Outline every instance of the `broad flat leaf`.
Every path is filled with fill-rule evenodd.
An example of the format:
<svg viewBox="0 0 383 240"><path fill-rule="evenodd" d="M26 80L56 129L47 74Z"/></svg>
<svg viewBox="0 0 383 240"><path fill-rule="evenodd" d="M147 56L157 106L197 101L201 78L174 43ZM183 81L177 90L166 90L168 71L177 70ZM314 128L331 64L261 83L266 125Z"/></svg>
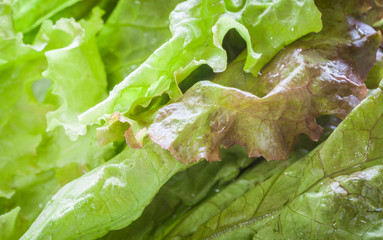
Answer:
<svg viewBox="0 0 383 240"><path fill-rule="evenodd" d="M290 165L300 159L302 155L293 152L287 161L277 162L276 161L270 162L264 160L253 166L243 173L232 183L224 187L214 195L199 204L195 206L184 215L174 220L172 225L170 225L159 233L157 239L176 239L178 238L185 239L196 231L199 227L218 214L220 214L223 209L227 208L235 201L259 184L266 181L279 173L285 169Z"/></svg>
<svg viewBox="0 0 383 240"><path fill-rule="evenodd" d="M374 63L376 51L381 40L381 35L369 26L351 17L338 13L346 22L341 22L333 27L325 26L324 31L318 34L314 34L287 47L268 64L256 80L256 85L247 86L246 82L250 82L246 75L235 74L238 65L234 65L234 74L228 71L225 76L232 77L231 81L236 82L236 77L251 90L255 88L258 96L233 88L226 87L207 81L198 83L188 90L179 102L167 105L160 110L156 120L150 127L148 131L150 138L164 148L169 150L177 159L184 163L194 162L202 158L212 161L220 160L219 149L221 145L229 147L235 144L246 145L249 156L263 156L269 160L277 160L286 159L301 133L307 134L314 142L319 139L322 130L314 119L320 115L334 115L343 118L366 96L367 90L363 82ZM329 37L330 33L334 36Z"/></svg>
<svg viewBox="0 0 383 240"><path fill-rule="evenodd" d="M383 185L381 176L383 160L382 144L383 108L383 93L379 88L375 93L364 101L356 108L350 114L324 143L304 157L269 179L256 185L251 185L250 189L240 196L227 207L221 210L193 232L182 236L186 239L202 239L212 237L216 239L262 239L266 238L279 239L376 239L381 237L382 216L381 189ZM217 209L206 204L204 212ZM177 239L181 235L174 234L172 239ZM219 197L228 198L222 195Z"/></svg>
<svg viewBox="0 0 383 240"><path fill-rule="evenodd" d="M271 178L275 175L280 175L281 172L295 162L302 158L312 147L310 146L306 147L307 140L302 138L293 152L289 155L289 159L285 161L267 161L261 159L247 168L247 170L243 173L234 181L229 185L219 189L215 194L191 209L185 214L178 214L178 211L174 213L167 220L170 224L163 223L153 231L148 231L151 233L147 239L188 239L189 235L193 234L198 228L226 208L238 198L239 198L247 192ZM328 123L324 124L326 133L334 129L333 121L329 121ZM142 224L138 233L150 229L150 226ZM143 221L149 222L149 219L156 219L154 216L144 218ZM136 237L135 232L132 228L131 235ZM222 165L228 159L223 159ZM323 121L322 117L319 121ZM160 209L162 206L158 206Z"/></svg>
<svg viewBox="0 0 383 240"><path fill-rule="evenodd" d="M170 15L170 29L172 33L172 38L160 47L142 64L111 91L108 98L80 116L80 121L86 125L98 123L100 118L107 114L118 112L127 116L139 105L146 107L154 97L159 96L166 92L172 99L177 99L182 95L177 85L201 64L208 64L215 72L220 72L226 69L226 54L221 45L225 34L231 29L235 28L245 40L247 44L248 57L244 68L257 74L261 67L273 57L280 49L306 34L313 31L319 31L321 27L320 13L311 0L251 1L247 4L233 5L230 1L190 0L178 5ZM289 14L284 10L288 8Z"/></svg>
<svg viewBox="0 0 383 240"><path fill-rule="evenodd" d="M127 227L123 229L111 232L101 239L122 239L126 238L143 239L155 239L170 238L170 236L181 236L181 238L195 231L201 225L212 217L219 213L221 209L226 207L237 198L253 187L257 184L268 179L299 159L312 149L314 148L308 144L306 139L301 139L298 145L287 161L278 162L274 161L270 162L260 159L256 161L247 157L246 150L237 145L226 150L221 148L223 160L222 162L210 162L202 161L195 165L175 175L164 185L156 196L137 220ZM319 119L325 128L325 133L323 137L327 137L338 124L333 118L327 117ZM252 162L252 165L247 167L248 170L243 173L239 173L238 165L241 168ZM230 181L236 181L228 187L225 186ZM207 201L200 202L204 197ZM237 174L242 174L238 178ZM210 188L210 192L206 191Z"/></svg>
<svg viewBox="0 0 383 240"><path fill-rule="evenodd" d="M49 236L57 240L74 238L91 239L104 236L108 231L123 228L140 216L144 208L149 204L156 193L165 182L178 171L182 170L186 167L180 163L166 151L160 148L150 141L146 141L143 148L138 150L127 148L113 159L61 188L46 206L43 211L26 233L21 239L43 239Z"/></svg>
<svg viewBox="0 0 383 240"><path fill-rule="evenodd" d="M108 233L101 239L122 239L129 238L138 240L141 239L156 239L156 235L160 234L162 230L174 224L174 222L186 214L194 206L198 204L202 200L215 193L235 179L241 172L247 166L255 160L247 157L246 151L237 146L223 151L223 157L224 161L221 163L211 163L203 161L173 176L160 190L150 204L139 218L126 228Z"/></svg>

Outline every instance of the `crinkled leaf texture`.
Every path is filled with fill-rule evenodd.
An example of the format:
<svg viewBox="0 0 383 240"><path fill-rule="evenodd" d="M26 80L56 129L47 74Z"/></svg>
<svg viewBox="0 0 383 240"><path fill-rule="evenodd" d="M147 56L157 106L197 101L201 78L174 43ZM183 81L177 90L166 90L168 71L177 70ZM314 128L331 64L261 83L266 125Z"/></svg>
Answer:
<svg viewBox="0 0 383 240"><path fill-rule="evenodd" d="M382 89L377 89L374 94L365 100L356 108L347 117L330 136L325 142L307 155L269 178L254 185L250 179L241 178L223 191L190 212L189 216L197 215L197 212L212 213L206 218L186 218L172 227L165 239L203 239L211 237L215 239L310 239L376 239L382 236L382 212L381 191L383 184L381 176L383 171L383 152L381 147L383 143L383 96ZM212 201L221 198L229 200L233 195L235 200L230 202L227 206L217 209ZM238 193L238 185L243 184L246 188L242 193ZM194 227L186 228L185 223Z"/></svg>
<svg viewBox="0 0 383 240"><path fill-rule="evenodd" d="M247 44L248 57L244 68L257 74L261 67L267 62L281 49L295 40L310 32L321 30L321 15L312 0L289 0L267 1L260 2L256 1L250 1L237 6L230 1L190 0L178 5L171 14L170 21L170 27L173 37L159 48L139 67L112 90L108 98L80 116L80 121L86 125L96 124L106 114L117 112L128 115L139 105L146 107L154 97L159 96L166 92L171 98L176 99L180 98L181 92L177 85L201 64L208 64L216 73L225 70L227 60L225 51L221 45L225 34L231 29L235 28L245 40ZM289 9L288 15L285 10Z"/></svg>
<svg viewBox="0 0 383 240"><path fill-rule="evenodd" d="M277 160L286 159L301 133L307 134L312 140L318 140L322 130L316 123L315 118L320 115L334 115L343 118L367 95L367 89L363 83L375 60L375 55L382 36L371 27L351 17L344 17L345 23L339 23L337 30L343 30L331 37L324 31L297 42L287 47L268 64L256 81L257 93L263 97L258 97L250 93L233 88L225 87L207 81L199 82L186 92L179 102L167 105L160 110L156 120L150 127L148 131L150 138L164 148L169 150L177 159L184 163L189 163L204 158L210 161L220 161L220 146L229 147L235 144L246 145L249 156L255 157L262 156L269 160ZM228 72L231 81L235 81L239 75ZM339 39L340 34L344 34L344 39Z"/></svg>
<svg viewBox="0 0 383 240"><path fill-rule="evenodd" d="M90 131L73 142L69 141L62 128L52 127L52 131L45 133L45 113L54 110L50 124L65 125L68 133L74 138L83 133L76 120L77 113L100 99L106 86L103 68L94 43L94 36L101 27L100 14L86 22L75 23L74 19L61 21L61 28L51 30L57 25L43 24L48 34L42 33L35 44L31 46L22 44L22 37L0 26L0 46L4 54L0 60L6 67L0 65L5 81L0 83L7 93L1 96L1 114L11 109L15 110L1 116L1 148L8 150L1 160L6 159L6 165L0 165L2 185L6 191L0 193L10 200L0 199L0 206L6 210L0 217L5 236L11 236L14 231L20 231L34 219L53 192L62 185L66 184L48 203L42 213L22 239L95 239L114 229L120 229L138 218L160 188L173 174L188 167L180 163L167 151L145 138L141 143L142 149L126 148L112 160L71 182L70 181L109 158L104 156L109 145L102 148L96 146L94 132ZM171 23L172 38L155 52L148 60L116 87L107 100L84 114L82 120L87 124L95 124L102 115L120 111L128 117L135 113L135 106L153 104L152 98L166 92L176 100L180 95L177 84L200 64L208 64L217 72L226 68L226 55L221 46L223 37L230 28L235 28L245 39L248 45L248 56L241 67L255 73L283 47L309 32L320 30L320 15L313 2L308 0L252 1L237 5L241 1L186 1L173 12ZM231 232L232 221L257 221L248 217L255 203L243 204L254 198L256 203L261 202L259 214L269 211L267 207L273 206L272 213L282 209L284 202L294 198L289 190L291 186L297 187L300 175L292 168L281 173L281 169L293 161L276 166L271 164L256 170L251 180L242 179L239 185L228 187L225 195L216 195L218 198L189 215L194 217L182 223L189 227L184 235L172 230L172 236L189 236L194 233L197 238L217 233L221 237L221 229L213 229L221 223L237 238L236 232ZM203 189L210 188L212 184L231 180L238 171L236 167L223 167L211 181L203 185L208 177L199 179ZM76 94L88 94L79 90L97 82L97 86L89 92L89 99L75 98L66 84L67 77ZM49 66L45 74L51 78L56 95L44 91L46 80L37 81ZM194 191L179 185L172 189L185 201L190 200L186 194ZM300 185L310 184L311 177L315 178L316 168L308 168ZM40 93L32 92L29 85L32 81L42 85ZM120 139L121 135L111 133L104 143ZM223 222L211 217L221 213L223 209L230 209L222 216ZM67 72L73 65L79 66L83 72ZM337 167L339 163L326 167L326 174ZM30 6L25 3L25 9L29 9L39 1L33 1ZM44 54L54 49L59 49L54 55ZM255 196L244 195L256 188ZM279 184L274 184L282 175L286 175ZM334 150L329 156L339 160ZM170 222L168 226L178 228L176 222ZM121 116L117 125L127 120ZM60 8L52 0L56 12ZM50 17L50 13L34 19ZM199 192L198 199L203 198L204 192ZM356 85L362 76L355 76ZM356 44L356 48L365 46L363 40L361 45ZM6 24L10 18L1 18ZM308 192L302 189L297 195ZM148 109L156 110L155 104ZM270 187L273 191L262 191ZM2 41L10 36L10 41ZM360 33L353 31L355 37ZM23 226L19 228L20 218ZM341 156L342 161L348 156ZM198 200L191 199L191 204ZM363 62L368 66L370 61ZM77 83L73 78L81 80ZM266 195L271 197L263 200Z"/></svg>
<svg viewBox="0 0 383 240"><path fill-rule="evenodd" d="M90 107L95 105L106 96L106 77L103 64L98 52L95 40L95 35L103 26L101 18L102 13L100 9L96 8L93 12L92 19L78 23L67 19L59 20L56 24L56 28L60 29L59 33L52 27L52 23L48 22L42 26L40 33L50 36L51 43L69 40L68 45L64 48L50 50L45 53L48 65L48 69L42 75L51 80L53 84L53 94L58 95L60 99L60 107L56 110L47 114L48 132L59 126L64 127L66 133L73 141L80 135L84 135L86 131L86 127L78 122L78 115Z"/></svg>
<svg viewBox="0 0 383 240"><path fill-rule="evenodd" d="M93 63L95 67L102 70L102 65L94 45L90 44L101 24L101 12L96 10L90 19L78 23L73 19L61 19L55 24L49 21L44 22L42 27L37 34L32 44L24 44L22 33L15 33L13 22L11 5L4 3L0 3L0 71L0 139L0 213L2 217L0 228L0 239L19 239L42 210L44 205L59 188L66 183L101 164L115 154L112 145L100 148L97 143L95 133L95 128L91 128L87 135L79 137L76 142L72 142L66 135L63 128L59 127L46 132L47 124L46 114L53 113L51 120L55 119L68 120L70 124L76 124L75 116L75 110L85 106L85 109L98 102L106 90L106 84L98 77L99 85L104 84L102 88L93 87L92 91L87 100L84 91L59 92L60 98L70 100L70 106L64 107L52 92L52 88L59 89L68 89L67 83L71 81L70 90L91 84L95 80L91 74L86 78L78 78L82 74L76 75L74 80L69 78L74 72L68 71L68 67L72 64L83 67ZM83 68L77 72L89 73L89 69ZM53 57L47 57L53 52L58 53ZM49 69L45 78L43 72ZM71 123L68 118L75 119Z"/></svg>

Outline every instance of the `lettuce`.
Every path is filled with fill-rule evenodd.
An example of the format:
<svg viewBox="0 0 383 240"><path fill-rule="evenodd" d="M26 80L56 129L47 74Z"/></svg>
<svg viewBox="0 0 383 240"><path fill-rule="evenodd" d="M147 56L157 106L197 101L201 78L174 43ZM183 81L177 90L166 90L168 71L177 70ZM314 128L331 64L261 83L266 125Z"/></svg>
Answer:
<svg viewBox="0 0 383 240"><path fill-rule="evenodd" d="M61 186L82 175L90 169L97 167L115 154L112 145L103 149L99 148L96 138L92 133L82 136L76 142L72 142L61 126L65 126L65 130L78 128L76 113L83 111L102 99L106 92L106 85L105 76L102 71L103 65L94 44L94 38L97 31L102 26L100 10L95 10L92 18L77 23L72 19L62 19L53 24L50 20L43 23L32 44L24 44L22 40L22 34L15 32L11 19L11 6L2 2L1 8L2 19L8 19L9 25L3 25L0 38L1 60L1 99L0 150L1 154L0 175L0 202L1 214L9 220L3 226L7 226L7 230L1 230L11 239L20 237L40 213L44 205ZM84 96L84 87L93 82L94 86L89 92L88 98ZM67 71L74 66L82 66L81 71ZM10 226L14 226L16 230L13 234ZM94 64L91 69L90 64Z"/></svg>
<svg viewBox="0 0 383 240"><path fill-rule="evenodd" d="M166 1L167 2L157 1L151 1L135 2L124 0L120 0L97 38L98 45L100 53L104 62L109 84L108 89L112 89L116 84L120 82L143 63L155 50L171 38L171 33L169 27L169 15L176 5L182 1L178 0Z"/></svg>
<svg viewBox="0 0 383 240"><path fill-rule="evenodd" d="M86 125L96 124L106 114L111 114L117 111L127 115L131 114L137 106L147 107L153 98L166 93L173 99L180 99L181 92L177 84L181 83L187 76L201 64L207 64L216 72L222 72L226 67L226 54L222 46L222 42L225 35L230 29L236 29L246 42L248 55L245 66L246 70L255 73L282 48L298 38L312 31L317 31L321 30L320 13L311 1L291 1L287 0L243 4L236 9L231 4L220 1L195 0L181 3L172 12L170 16L170 30L173 34L172 38L160 47L142 64L111 91L108 98L86 112L79 116L81 122ZM295 17L291 19L289 14L284 14L287 7ZM265 38L273 40L265 42Z"/></svg>
<svg viewBox="0 0 383 240"><path fill-rule="evenodd" d="M115 0L79 1L4 1L0 4L0 239L256 239L359 238L382 239L382 207L381 200L383 163L381 117L383 113L381 32L383 9L376 1L277 0L231 1L202 0L142 1Z"/></svg>
<svg viewBox="0 0 383 240"><path fill-rule="evenodd" d="M277 160L286 159L299 134L305 133L314 141L318 140L322 129L315 123L315 118L322 114L333 115L343 118L366 96L367 90L363 82L368 72L375 61L375 55L370 52L375 52L381 40L380 35L371 27L349 16L345 16L341 13L330 13L323 16L323 22L328 28L317 34L313 34L290 45L283 50L260 72L260 76L251 80L256 82L257 95L249 94L249 89L242 91L235 88L224 87L207 81L198 82L188 90L180 101L163 107L158 113L157 118L148 130L149 135L153 141L169 151L180 161L186 163L197 161L204 158L210 161L220 161L220 145L227 147L237 144L247 146L248 155L254 157L262 156L269 160ZM229 87L233 79L225 80L223 78L235 78L239 75L221 76L218 82L225 81ZM329 25L335 15L342 21L334 26ZM242 81L237 79L237 83Z"/></svg>
<svg viewBox="0 0 383 240"><path fill-rule="evenodd" d="M382 92L379 88L374 94L364 101L345 119L324 143L302 158L267 179L256 184L248 184L248 189L236 195L236 199L227 206L218 208L210 202L227 192L222 192L203 203L173 227L166 238L170 239L187 236L191 239L202 239L214 236L218 239L230 239L234 238L249 239L283 239L308 238L321 239L331 238L368 239L381 237L381 220L382 216L380 198L382 163L383 152L376 147L381 141ZM216 212L205 219L188 218L198 210L204 212ZM248 172L231 185L246 184ZM184 226L189 219L193 219L189 224L194 226L194 231L188 231ZM230 185L226 189L232 194L238 188Z"/></svg>

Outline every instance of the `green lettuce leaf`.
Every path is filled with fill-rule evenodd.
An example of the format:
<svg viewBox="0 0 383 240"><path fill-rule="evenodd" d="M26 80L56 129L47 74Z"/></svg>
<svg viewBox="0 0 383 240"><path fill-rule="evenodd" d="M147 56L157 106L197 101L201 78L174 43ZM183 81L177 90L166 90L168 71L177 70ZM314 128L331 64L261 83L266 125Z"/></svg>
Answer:
<svg viewBox="0 0 383 240"><path fill-rule="evenodd" d="M375 54L381 39L380 34L366 24L380 27L383 10L378 1L279 0L234 1L228 0L149 1L107 0L82 1L72 0L43 2L36 0L4 0L0 5L0 239L126 239L186 239L219 238L228 239L277 238L381 238L381 217L380 199L382 164L381 138L382 93L379 88L368 92L369 98L356 108L324 143L311 152L317 144L297 134L304 132L317 141L321 131L319 124L333 129L340 120L332 116L325 116L316 121L317 114L332 114L343 118L364 98L368 90L362 83L375 60ZM255 155L286 157L300 137L298 147L282 162L251 159L240 145L223 151L219 145L247 144L247 150ZM271 125L259 138L247 134L255 121L246 117L264 113L257 121ZM377 88L380 80L380 60L378 51L378 63L369 77L368 88ZM182 165L173 155L178 155L186 162L223 155L224 161ZM169 144L172 154L147 137L148 129L151 137L159 142L175 137ZM164 121L153 122L160 108L160 116L169 117L171 124L163 127ZM193 114L197 121L184 120ZM251 142L261 145L261 149L246 143ZM108 123L96 130L103 119ZM106 93L120 80L108 97ZM237 114L238 110L247 110L243 115ZM218 131L212 136L210 129ZM241 52L240 56L226 67Z"/></svg>
<svg viewBox="0 0 383 240"><path fill-rule="evenodd" d="M141 64L159 47L171 38L171 33L169 29L169 14L181 0L164 1L137 1L123 0L119 2L103 28L98 37L98 46L105 65L109 84L108 88L111 89L137 68Z"/></svg>
<svg viewBox="0 0 383 240"><path fill-rule="evenodd" d="M147 133L147 128L153 123L156 114L158 110L169 102L169 98L167 94L154 98L146 108L139 107L134 111L134 115L129 118L118 112L111 113L106 126L97 128L97 138L100 145L104 145L116 141L125 139L128 145L133 148L138 148L142 147L142 139ZM200 67L187 77L181 86L183 89L202 79L207 79L212 78L214 74L209 67L205 65Z"/></svg>
<svg viewBox="0 0 383 240"><path fill-rule="evenodd" d="M154 236L160 233L159 230L173 224L173 221L182 216L194 206L209 195L218 191L238 176L244 168L248 167L250 163L254 162L254 159L248 158L246 152L238 146L223 151L223 164L217 162L211 163L203 161L173 176L160 190L150 204L145 210L140 218L124 229L112 231L101 239L123 239L127 238L138 239L154 239Z"/></svg>
<svg viewBox="0 0 383 240"><path fill-rule="evenodd" d="M18 239L32 223L41 211L44 205L58 189L68 182L101 164L115 154L114 147L110 145L102 148L98 146L95 134L95 128L89 128L89 134L79 137L77 142L72 142L66 135L62 126L47 133L47 121L46 116L56 109L60 109L60 117L64 116L64 120L70 117L78 120L73 111L81 108L86 104L93 104L100 100L96 94L93 99L87 99L83 91L78 92L58 91L61 97L68 97L72 101L69 108L60 108L61 101L52 92L52 88L61 89L69 89L65 84L68 78L61 82L57 79L63 76L69 77L68 61L77 66L85 66L99 62L95 67L103 69L94 44L83 44L78 48L70 48L77 43L87 43L91 41L100 25L100 12L95 11L94 17L80 24L71 19L62 19L54 25L50 21L44 22L32 45L23 43L23 37L21 33L16 33L13 28L12 9L9 4L2 3L0 7L0 18L7 24L1 25L0 36L0 50L1 54L0 67L0 88L2 93L0 97L0 166L0 214L4 215L13 209L18 209L14 223L9 222L0 226L0 232L6 234L6 239ZM72 82L85 87L91 83L93 78L72 79ZM51 51L60 52L62 57L69 53L78 59L60 59L59 54L52 58L47 57ZM96 92L105 94L106 82L96 81L100 85L104 84L102 88L94 88L89 96ZM48 68L48 76L43 75ZM57 65L66 66L60 69ZM12 232L10 226L15 226ZM14 218L6 217L9 221ZM71 91L75 85L71 84ZM85 105L85 109L91 106ZM80 97L84 97L82 102Z"/></svg>
<svg viewBox="0 0 383 240"><path fill-rule="evenodd" d="M13 12L13 16L15 28L16 32L23 32L25 33L34 29L40 25L43 21L51 17L62 10L71 6L75 4L81 0L55 0L47 2L44 2L40 0L32 0L34 1L26 0L13 0L10 1Z"/></svg>
<svg viewBox="0 0 383 240"><path fill-rule="evenodd" d="M204 158L210 161L220 161L219 147L229 147L235 144L246 145L249 156L254 157L263 156L269 160L277 160L286 159L301 133L307 134L312 140L317 141L322 131L314 119L320 115L334 115L343 118L366 96L367 90L363 82L375 61L375 55L382 36L370 26L340 12L329 15L344 20L333 26L326 24L323 32L309 36L287 47L268 64L257 78L240 73L240 61L234 61L233 66L217 80L230 86L233 81L235 87L246 88L255 92L258 96L234 88L226 87L207 81L199 82L187 91L180 101L167 105L160 110L154 123L149 127L148 134L152 140L171 152L180 161L187 164Z"/></svg>
<svg viewBox="0 0 383 240"><path fill-rule="evenodd" d="M179 238L184 239L194 232L203 224L211 218L220 213L221 209L225 209L234 201L258 184L262 183L276 174L278 174L287 167L301 158L314 148L309 144L305 138L302 138L295 149L289 156L288 160L279 162L275 161L269 162L261 159L251 165L232 183L227 186L217 187L208 199L197 205L193 205L193 207L186 212L180 211L180 204L172 208L164 203L175 198L161 198L161 194L155 198L160 198L157 206L154 206L157 199L154 199L153 202L139 219L126 229L108 234L109 239L116 239L131 236L135 238L140 239L142 232L146 233L145 239L166 239ZM319 118L325 128L324 133L321 138L326 139L337 125L333 118ZM172 213L168 218L158 220L160 223L152 230L153 226L148 223L159 217L164 210L164 205L166 210ZM220 164L225 164L225 155L223 155L223 160ZM247 155L244 149L242 149L243 154ZM166 186L160 191L166 190ZM212 164L217 164L221 162L215 162ZM157 207L157 209L151 209Z"/></svg>
<svg viewBox="0 0 383 240"><path fill-rule="evenodd" d="M141 150L127 148L114 158L103 165L62 187L46 206L40 215L21 239L42 239L50 237L56 239L69 239L73 238L92 239L105 235L108 231L124 227L140 216L143 210L150 202L161 186L173 175L186 167L171 156L167 151L163 150L150 141L146 142Z"/></svg>
<svg viewBox="0 0 383 240"><path fill-rule="evenodd" d="M50 17L50 19L54 22L62 18L75 18L76 20L80 20L86 18L87 18L92 14L92 10L97 7L103 10L105 13L103 17L104 22L110 15L116 6L118 0L95 0L93 1L78 1L78 2Z"/></svg>
<svg viewBox="0 0 383 240"><path fill-rule="evenodd" d="M2 230L0 233L0 239L10 239L15 229L15 224L17 217L18 214L21 208L17 207L16 208L4 214L0 215L0 229Z"/></svg>
<svg viewBox="0 0 383 240"><path fill-rule="evenodd" d="M95 41L95 35L103 27L101 17L102 13L100 9L96 8L93 12L91 19L79 23L66 19L58 20L54 29L51 22L45 22L36 38L43 38L40 34L44 34L44 38L50 38L49 40L52 46L48 45L45 54L48 65L48 69L44 71L43 76L51 80L53 85L52 93L60 97L58 109L47 114L47 130L50 131L59 126L63 126L67 135L74 140L80 135L84 135L87 128L78 122L77 116L81 113L97 103L106 96L106 78L104 69ZM68 41L67 46L63 48L57 48L54 44L61 41L62 42ZM53 47L57 49L49 49Z"/></svg>
<svg viewBox="0 0 383 240"><path fill-rule="evenodd" d="M115 112L119 112L127 116L139 105L146 107L155 96L159 96L166 92L173 99L178 99L181 95L178 84L201 64L207 64L216 72L223 71L226 67L226 54L221 45L225 34L231 29L235 28L245 40L247 44L248 57L244 68L256 75L261 67L275 55L282 48L298 38L312 31L319 31L321 27L320 14L313 2L309 0L294 1L288 0L243 3L238 6L228 1L217 1L191 0L180 4L176 8L171 14L170 21L170 29L173 35L171 39L159 48L141 65L111 91L108 98L80 116L81 122L86 125L95 124L106 114L111 114ZM285 8L290 8L287 15Z"/></svg>
<svg viewBox="0 0 383 240"><path fill-rule="evenodd" d="M368 75L366 82L366 86L371 89L377 88L378 87L380 82L383 78L383 52L381 46L380 47L377 52L376 57L376 63L372 68Z"/></svg>
<svg viewBox="0 0 383 240"><path fill-rule="evenodd" d="M26 172L33 171L32 164L28 164L28 160L22 159L22 157L35 155L35 150L42 138L41 133L45 131L45 115L52 107L48 105L42 105L34 98L31 86L31 82L42 78L40 69L46 67L41 50L44 46L32 46L23 44L21 34L16 34L13 28L11 13L11 7L7 4L1 4L1 19L7 19L8 24L2 25L2 29L0 39L0 53L1 51L0 68L2 72L0 79L0 86L2 93L0 96L0 150L2 153L0 159L0 174L2 177L0 180L0 197L10 198L14 192L12 185L12 174L19 172ZM21 158L19 163L15 163L17 158ZM23 168L19 169L21 165L27 165Z"/></svg>
<svg viewBox="0 0 383 240"><path fill-rule="evenodd" d="M2 51L1 68L3 73L1 77L2 91L5 93L1 95L1 141L0 147L3 152L0 171L3 177L1 181L6 185L12 185L13 174L23 175L29 172L33 173L40 171L32 159L36 157L37 148L44 138L44 142L56 135L61 135L60 130L46 136L46 120L44 115L48 114L48 127L53 125L60 120L70 122L67 124L76 124L78 113L100 100L105 91L106 80L94 77L85 68L78 72L80 75L71 76L72 72L67 70L71 63L77 66L89 66L93 64L96 69L102 69L102 64L97 56L97 51L93 45L70 48L78 43L87 40L91 41L91 35L96 33L100 14L96 15L87 22L83 21L84 28L72 20L65 19L61 20L55 25L50 22L44 23L33 45L25 45L22 41L22 35L19 34L2 38L0 42ZM52 82L54 91L66 100L57 111L49 112L61 104L51 95L49 89ZM85 95L83 87L94 82L92 90L88 91L89 95ZM77 61L65 59L68 54L77 57ZM22 170L18 167L24 164L26 165ZM5 191L2 184L0 192ZM86 74L84 78L79 78L82 74ZM82 138L91 139L91 135ZM56 136L54 137L63 139L66 137ZM67 140L57 141L63 144ZM78 128L75 134L79 134L80 130ZM77 92L73 91L77 85ZM49 162L59 161L54 159ZM54 57L48 57L54 53ZM70 79L72 83L67 85ZM11 28L8 32L12 32Z"/></svg>
<svg viewBox="0 0 383 240"><path fill-rule="evenodd" d="M155 239L170 239L177 238L186 239L189 235L194 233L197 229L211 218L212 218L218 214L224 209L229 207L234 201L252 189L257 185L271 178L276 174L277 174L299 159L303 155L293 152L290 156L288 160L280 162L275 161L271 162L268 162L264 160L253 166L246 171L237 179L234 182L223 188L216 194L212 196L193 208L183 216L175 220L172 225L169 226L158 234Z"/></svg>
<svg viewBox="0 0 383 240"><path fill-rule="evenodd" d="M383 153L380 147L382 136L383 93L379 88L374 94L364 101L346 118L322 145L271 178L254 186L240 196L227 207L201 225L193 232L188 232L187 239L200 239L212 237L216 239L230 239L234 237L238 239L262 239L266 238L279 239L305 239L309 238L322 239L342 238L353 239L368 239L381 236L382 203L378 201L382 184L381 177L383 158ZM214 207L206 205L205 212ZM180 235L174 234L173 239L179 239ZM173 231L180 232L176 226Z"/></svg>

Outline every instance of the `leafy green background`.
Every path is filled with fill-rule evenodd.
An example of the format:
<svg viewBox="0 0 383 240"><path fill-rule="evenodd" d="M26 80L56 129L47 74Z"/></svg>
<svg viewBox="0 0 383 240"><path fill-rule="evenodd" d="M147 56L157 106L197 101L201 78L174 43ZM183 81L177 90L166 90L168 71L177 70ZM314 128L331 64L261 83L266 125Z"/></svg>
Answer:
<svg viewBox="0 0 383 240"><path fill-rule="evenodd" d="M180 98L194 83L215 78L214 82L254 93L262 92L253 81L261 68L287 45L311 32L319 32L322 27L321 14L312 0L244 1L210 1L206 0L172 1L105 0L81 1L2 0L0 6L0 239L96 239L199 239L206 238L229 239L333 239L377 239L381 238L382 200L382 128L383 98L380 86L382 61L378 52L377 62L368 77L369 97L351 112L338 127L339 119L326 116L318 120L325 130L318 146L303 136L287 161L277 162L248 158L245 149L238 146L220 150L223 161L212 163L204 161L186 166L180 163L168 152L145 137L141 139L142 149L127 148L124 140L112 141L100 148L95 129L105 123L113 112L119 111L129 119L133 134L150 124L159 108ZM361 19L372 25L381 15L381 9L368 11L368 7L357 1L334 1L330 3L318 0L315 4L322 8L341 8L344 13L354 15L363 14ZM237 73L243 81L228 82ZM108 131L118 131L111 126Z"/></svg>

